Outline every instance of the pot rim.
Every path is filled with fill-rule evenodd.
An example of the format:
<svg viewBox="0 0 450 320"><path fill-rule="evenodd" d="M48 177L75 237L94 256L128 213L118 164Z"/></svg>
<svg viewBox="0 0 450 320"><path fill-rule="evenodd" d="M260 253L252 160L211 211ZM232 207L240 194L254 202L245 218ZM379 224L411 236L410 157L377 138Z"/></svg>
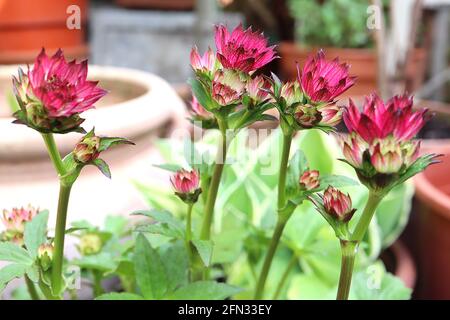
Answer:
<svg viewBox="0 0 450 320"><path fill-rule="evenodd" d="M138 137L145 135L164 124L172 121L178 124L185 120L186 110L184 103L171 86L163 79L153 74L143 71L133 69L105 66L89 65L89 77L115 80L135 83L146 89L145 93L125 101L84 112L83 116L86 120L82 125L87 131L95 125L96 131L100 134L110 136L124 136L132 140ZM0 132L3 136L0 140L0 159L17 159L17 156L42 156L45 151L42 147L43 141L38 133L23 125L12 125L13 117L2 117L0 121ZM54 135L63 152L70 152L74 144L82 137L78 134L71 133L62 135ZM12 74L16 74L18 65L0 67L0 78L10 78Z"/></svg>

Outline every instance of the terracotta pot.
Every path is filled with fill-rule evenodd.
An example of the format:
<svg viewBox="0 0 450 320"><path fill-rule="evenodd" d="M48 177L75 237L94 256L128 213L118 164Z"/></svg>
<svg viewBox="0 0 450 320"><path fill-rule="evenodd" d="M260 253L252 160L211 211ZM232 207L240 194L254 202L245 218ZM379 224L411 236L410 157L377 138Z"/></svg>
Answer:
<svg viewBox="0 0 450 320"><path fill-rule="evenodd" d="M351 74L358 77L356 84L343 95L343 97L356 96L361 96L369 94L377 89L377 60L375 52L370 49L356 49L334 48L324 48L327 57L332 58L339 57L340 60L346 62L351 65ZM308 48L302 47L290 42L282 42L279 47L279 52L282 59L280 59L280 69L282 77L286 79L296 79L297 75L296 62L303 64L310 54L316 53L319 48ZM420 86L422 82L426 63L425 50L417 48L414 52L414 68L407 73L412 75L411 87L408 90L413 91Z"/></svg>
<svg viewBox="0 0 450 320"><path fill-rule="evenodd" d="M88 130L95 125L96 132L101 135L126 137L135 142L136 146L120 146L105 153L104 158L110 164L113 180L105 179L94 167L86 167L73 189L69 211L69 221L87 219L95 224L100 224L107 214L122 214L127 215L134 210L144 207L145 203L131 181L152 177L156 179L164 174L160 170L152 167L151 163L160 162L158 154L152 146L153 140L158 136L164 136L176 129L190 124L186 119L184 104L169 84L157 76L144 72L122 68L90 66L89 76L100 81L100 85L111 92L97 105L97 109L87 111L83 114L86 119L84 127ZM4 98L11 89L11 74L17 73L17 66L0 68L0 152L0 202L3 209L30 203L41 208L49 208L53 220L56 209L56 198L58 191L57 177L46 153L45 147L39 133L23 125L14 125ZM56 140L62 154L69 153L77 141L81 138L81 134L72 133L63 135L56 135Z"/></svg>
<svg viewBox="0 0 450 320"><path fill-rule="evenodd" d="M416 282L416 267L412 257L407 247L398 239L392 246L382 253L381 258L390 272L394 274L401 279L408 288L414 289Z"/></svg>
<svg viewBox="0 0 450 320"><path fill-rule="evenodd" d="M116 0L116 3L121 6L131 8L147 8L165 10L192 10L195 5L195 0Z"/></svg>
<svg viewBox="0 0 450 320"><path fill-rule="evenodd" d="M0 40L0 63L20 63L31 62L42 47L53 51L58 48L62 48L70 52L72 56L79 57L83 57L87 55L87 48L85 43L88 0L40 0L32 1L26 0L4 1L0 0ZM77 5L80 9L81 29L69 29L67 26L67 20L74 12L67 9L72 5Z"/></svg>

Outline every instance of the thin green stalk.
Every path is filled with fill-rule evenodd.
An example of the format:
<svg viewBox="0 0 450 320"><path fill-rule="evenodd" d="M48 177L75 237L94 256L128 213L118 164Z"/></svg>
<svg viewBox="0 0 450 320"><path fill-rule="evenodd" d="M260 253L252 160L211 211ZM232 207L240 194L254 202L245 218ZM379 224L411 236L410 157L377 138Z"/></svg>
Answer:
<svg viewBox="0 0 450 320"><path fill-rule="evenodd" d="M187 208L186 225L185 237L186 248L188 255L189 267L190 271L193 266L193 253L191 244L192 236L192 214L193 204L188 204ZM191 273L191 272L192 271L188 272Z"/></svg>
<svg viewBox="0 0 450 320"><path fill-rule="evenodd" d="M50 289L41 279L39 282L39 286L41 290L41 291L47 300L60 300L60 297L53 295Z"/></svg>
<svg viewBox="0 0 450 320"><path fill-rule="evenodd" d="M283 136L283 147L279 171L278 190L278 214L277 223L265 258L260 276L255 291L255 299L259 300L263 297L264 289L268 274L269 273L273 258L285 226L290 217L281 214L281 210L285 207L286 203L286 194L285 196L287 170L289 158L290 149L292 141L292 132Z"/></svg>
<svg viewBox="0 0 450 320"><path fill-rule="evenodd" d="M356 225L351 237L351 240L361 242L369 226L376 209L383 198L383 194L377 193L371 190L369 192L369 196L366 205L362 214L357 224Z"/></svg>
<svg viewBox="0 0 450 320"><path fill-rule="evenodd" d="M67 185L61 184L60 189L57 213L57 217L55 231L54 246L54 250L52 266L52 285L53 291L57 294L61 293L63 279L62 278L62 274L64 254L64 249L65 233L67 214L70 193L72 185Z"/></svg>
<svg viewBox="0 0 450 320"><path fill-rule="evenodd" d="M273 299L274 300L278 299L279 295L280 295L283 288L287 280L290 273L296 264L298 260L298 258L296 254L294 253L282 276L274 294Z"/></svg>
<svg viewBox="0 0 450 320"><path fill-rule="evenodd" d="M66 170L63 162L55 142L53 134L49 133L42 133L42 136L46 145L48 153L57 173L59 176L63 176L66 172Z"/></svg>
<svg viewBox="0 0 450 320"><path fill-rule="evenodd" d="M363 212L351 236L351 241L341 240L341 268L338 289L337 296L337 300L347 300L349 295L351 284L355 258L356 256L359 244L362 240L369 226L377 207L383 198L384 194L375 192L370 190L367 202Z"/></svg>
<svg viewBox="0 0 450 320"><path fill-rule="evenodd" d="M348 300L351 284L354 265L355 257L357 252L358 246L358 242L347 241L345 240L341 240L341 268L337 296L336 300Z"/></svg>
<svg viewBox="0 0 450 320"><path fill-rule="evenodd" d="M25 276L25 280L28 291L32 300L40 300L39 294L38 293L34 284L26 274Z"/></svg>
<svg viewBox="0 0 450 320"><path fill-rule="evenodd" d="M226 127L225 123L220 120L218 120L219 125L221 133L220 145L218 151L215 165L214 170L208 191L207 201L205 207L204 217L201 229L200 238L202 240L209 240L210 238L212 221L213 217L214 209L220 183L225 161L226 161L227 145Z"/></svg>

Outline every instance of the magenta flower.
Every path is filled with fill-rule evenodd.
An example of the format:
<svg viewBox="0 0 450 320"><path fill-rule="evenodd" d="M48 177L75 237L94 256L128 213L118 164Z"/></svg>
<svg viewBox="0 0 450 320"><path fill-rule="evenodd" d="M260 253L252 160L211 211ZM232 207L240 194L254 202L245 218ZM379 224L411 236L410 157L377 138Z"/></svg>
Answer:
<svg viewBox="0 0 450 320"><path fill-rule="evenodd" d="M301 72L299 70L298 80L301 84L304 93L315 103L331 103L340 95L354 85L355 81L355 77L350 77L348 71L350 67L346 64L340 64L338 58L331 61L325 59L325 55L321 49L315 56L310 56L306 62Z"/></svg>
<svg viewBox="0 0 450 320"><path fill-rule="evenodd" d="M352 208L352 201L349 195L344 194L339 190L329 185L323 194L323 203L326 213L339 221L347 222L351 219L353 215L356 210Z"/></svg>
<svg viewBox="0 0 450 320"><path fill-rule="evenodd" d="M301 176L299 180L300 188L304 190L312 190L317 188L320 186L319 175L319 171L315 170L306 170Z"/></svg>
<svg viewBox="0 0 450 320"><path fill-rule="evenodd" d="M35 61L33 69L28 72L29 79L32 91L37 98L42 102L48 113L49 117L69 117L83 112L94 107L94 103L104 96L107 92L97 86L98 82L94 81L88 81L87 76L88 68L86 60L78 64L74 61L66 62L62 50L58 50L55 55L49 58L43 49Z"/></svg>
<svg viewBox="0 0 450 320"><path fill-rule="evenodd" d="M429 117L427 114L427 109L423 109L419 111L413 111L413 98L406 95L393 97L385 104L376 93L366 98L363 110L361 113L351 99L349 105L344 115L344 121L349 131L356 133L368 143L372 143L376 139L383 139L391 135L398 141L407 141L413 138L425 124Z"/></svg>
<svg viewBox="0 0 450 320"><path fill-rule="evenodd" d="M355 168L361 181L372 188L384 188L397 180L415 164L419 159L420 142L413 139L429 118L426 109L413 111L413 98L406 95L396 96L384 103L375 93L366 98L362 113L358 109L351 99L349 105L344 112L343 118L349 134L340 136L343 153L346 161ZM435 162L435 155L427 155L412 172L408 173L408 178L423 170L429 165Z"/></svg>
<svg viewBox="0 0 450 320"><path fill-rule="evenodd" d="M196 71L203 72L213 72L215 68L216 63L216 59L215 54L210 48L201 56L198 51L197 47L193 47L190 54L190 60L192 68Z"/></svg>
<svg viewBox="0 0 450 320"><path fill-rule="evenodd" d="M14 89L21 111L15 114L18 123L23 123L43 132L53 132L62 133L76 130L84 119L79 118L79 114L94 107L95 103L107 93L97 86L98 82L87 80L88 65L86 60L80 63L66 61L60 49L52 57L48 57L43 49L36 59L33 68L26 75L19 69L19 80L13 78Z"/></svg>
<svg viewBox="0 0 450 320"><path fill-rule="evenodd" d="M224 68L239 70L246 73L249 73L261 68L277 57L273 46L269 46L266 38L261 33L253 32L251 28L244 30L242 25L237 26L230 34L225 26L221 25L215 27L215 41L217 49L217 57Z"/></svg>

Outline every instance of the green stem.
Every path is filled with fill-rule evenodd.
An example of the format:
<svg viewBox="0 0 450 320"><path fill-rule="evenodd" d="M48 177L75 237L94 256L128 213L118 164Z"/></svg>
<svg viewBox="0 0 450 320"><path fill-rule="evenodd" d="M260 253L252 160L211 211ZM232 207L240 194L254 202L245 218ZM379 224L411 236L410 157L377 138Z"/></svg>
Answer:
<svg viewBox="0 0 450 320"><path fill-rule="evenodd" d="M186 248L188 255L189 269L190 271L193 266L193 253L191 244L192 236L192 227L191 218L192 214L193 204L188 204L187 210L186 223L186 230L185 234L186 238L185 237ZM191 277L191 274L188 276ZM192 271L188 272L191 273L191 272Z"/></svg>
<svg viewBox="0 0 450 320"><path fill-rule="evenodd" d="M376 209L383 198L383 194L377 193L371 190L369 192L369 196L366 205L362 214L357 224L356 225L350 240L359 242L363 239L366 232L369 226Z"/></svg>
<svg viewBox="0 0 450 320"><path fill-rule="evenodd" d="M281 214L281 210L285 207L286 203L286 194L285 196L287 170L289 158L290 149L292 141L292 133L284 134L283 143L283 147L279 171L278 190L278 217L276 226L265 258L260 276L255 291L255 299L260 300L263 296L265 283L270 269L275 252L286 224L290 217L290 215L286 216Z"/></svg>
<svg viewBox="0 0 450 320"><path fill-rule="evenodd" d="M206 203L205 208L204 217L201 229L200 238L202 240L209 240L210 238L212 221L213 217L215 203L217 198L218 190L226 158L227 148L226 126L224 122L218 119L219 126L221 133L221 138L220 145L218 151L215 165L213 174L210 185L208 190L208 194Z"/></svg>
<svg viewBox="0 0 450 320"><path fill-rule="evenodd" d="M353 269L358 246L358 242L349 241L341 240L341 268L338 289L337 296L336 300L348 300L351 285Z"/></svg>
<svg viewBox="0 0 450 320"><path fill-rule="evenodd" d="M57 147L52 133L42 133L42 136L46 145L48 153L53 164L59 176L63 176L66 172L66 170L63 162Z"/></svg>
<svg viewBox="0 0 450 320"><path fill-rule="evenodd" d="M102 278L102 274L101 272L97 270L93 270L92 272L93 278L93 289L94 297L97 297L104 293L104 292L103 288L101 284Z"/></svg>
<svg viewBox="0 0 450 320"><path fill-rule="evenodd" d="M375 192L370 190L367 202L363 212L350 238L352 241L341 240L341 251L342 255L341 260L341 268L337 296L337 300L347 300L349 295L350 290L355 259L359 244L363 240L377 207L383 198L385 194Z"/></svg>
<svg viewBox="0 0 450 320"><path fill-rule="evenodd" d="M279 299L278 298L281 292L290 273L296 264L298 260L298 258L296 254L294 253L282 276L274 295L273 298L273 300Z"/></svg>
<svg viewBox="0 0 450 320"><path fill-rule="evenodd" d="M61 183L60 185L60 189L58 205L57 216L55 231L54 246L54 250L52 268L52 284L53 292L58 295L61 291L62 287L62 276L64 253L64 246L67 212L70 194L71 189L72 185L65 185Z"/></svg>
<svg viewBox="0 0 450 320"><path fill-rule="evenodd" d="M286 180L287 170L292 139L292 134L288 134L283 136L283 147L281 161L279 170L278 193L278 210L283 209L286 204L285 194L286 184Z"/></svg>
<svg viewBox="0 0 450 320"><path fill-rule="evenodd" d="M32 300L40 300L39 294L38 293L34 284L26 274L25 276L25 280L28 291Z"/></svg>
<svg viewBox="0 0 450 320"><path fill-rule="evenodd" d="M50 289L41 279L39 282L39 286L43 294L47 300L58 300L61 299L57 296L53 295Z"/></svg>

